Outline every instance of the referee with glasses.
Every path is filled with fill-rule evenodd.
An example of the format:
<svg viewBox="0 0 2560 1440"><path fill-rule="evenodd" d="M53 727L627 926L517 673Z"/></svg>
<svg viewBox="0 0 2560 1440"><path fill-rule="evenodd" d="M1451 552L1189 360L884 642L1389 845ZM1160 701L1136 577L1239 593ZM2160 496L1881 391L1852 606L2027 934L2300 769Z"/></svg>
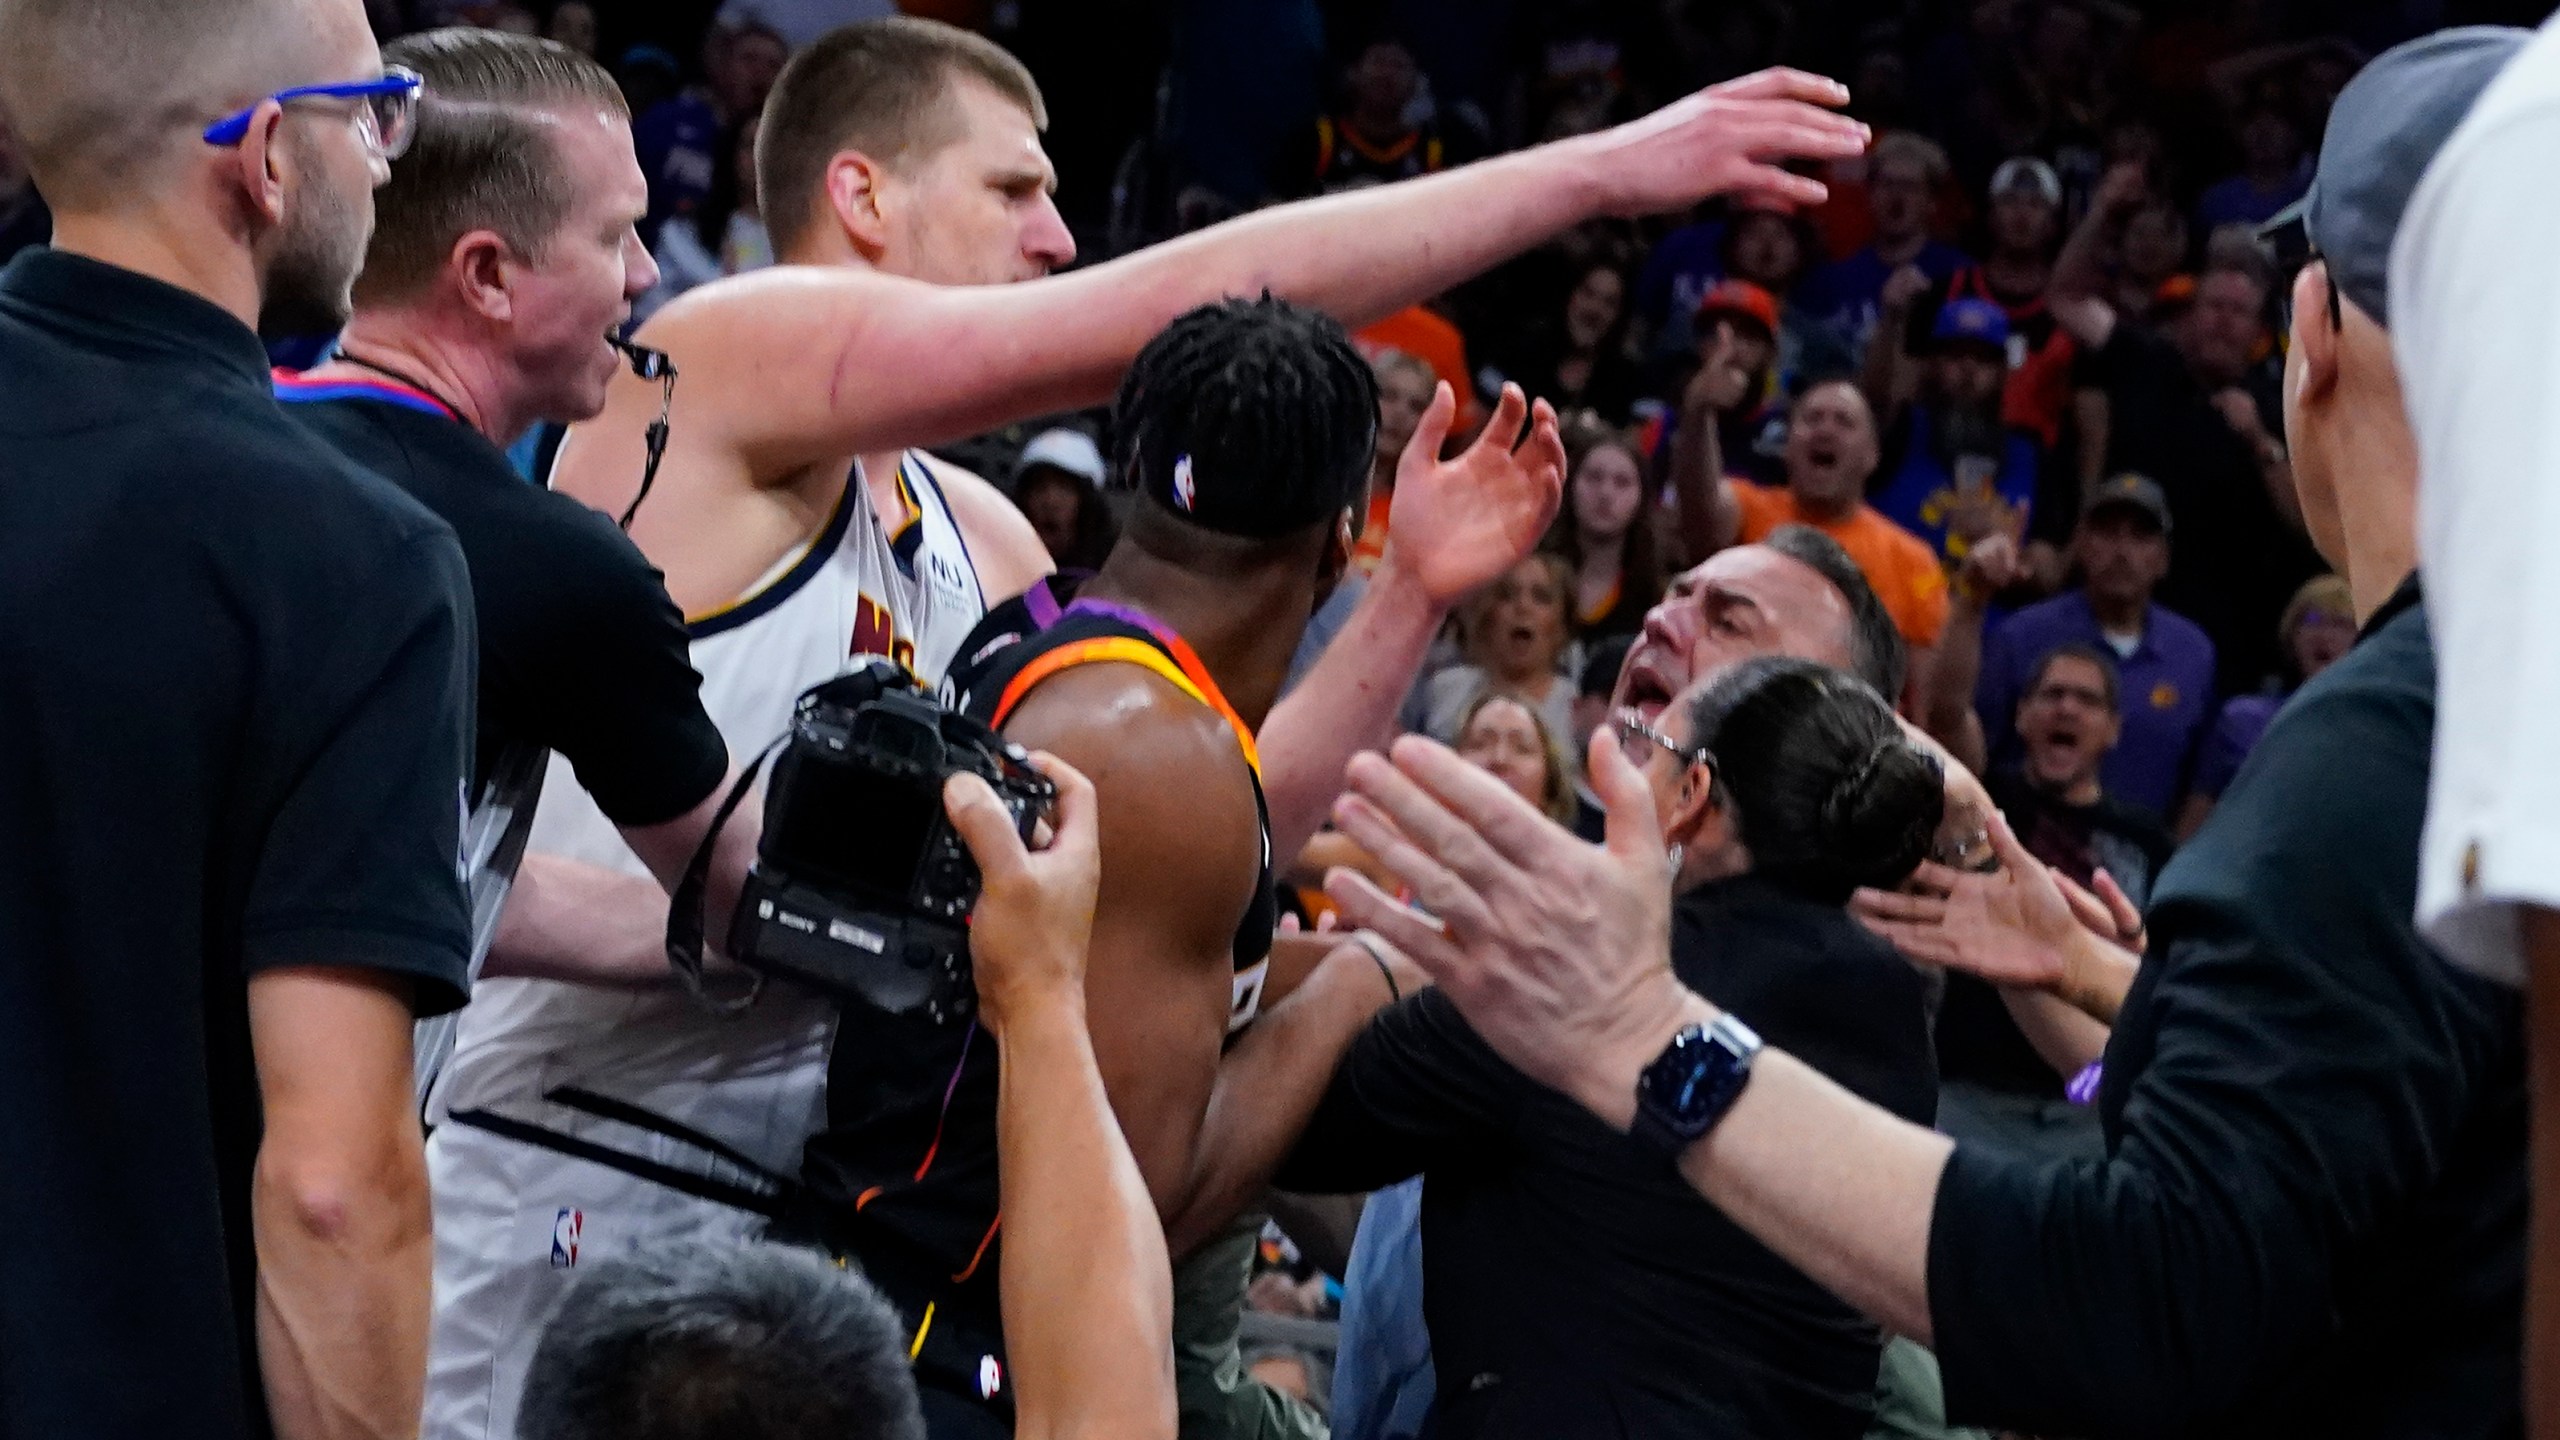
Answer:
<svg viewBox="0 0 2560 1440"><path fill-rule="evenodd" d="M430 1210L410 1076L412 1021L462 1004L467 927L456 852L475 651L463 559L451 531L414 502L311 442L278 411L255 327L335 329L372 224L372 189L403 137L417 82L384 73L359 0L0 0L0 103L56 220L54 242L0 271L0 956L0 1437L252 1437L416 1434L429 1310Z"/></svg>

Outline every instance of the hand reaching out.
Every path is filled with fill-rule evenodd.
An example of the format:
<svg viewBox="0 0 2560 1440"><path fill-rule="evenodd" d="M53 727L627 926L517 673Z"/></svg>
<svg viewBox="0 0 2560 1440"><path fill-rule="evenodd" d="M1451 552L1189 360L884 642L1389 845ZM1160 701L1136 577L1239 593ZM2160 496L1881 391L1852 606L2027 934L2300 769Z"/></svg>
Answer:
<svg viewBox="0 0 2560 1440"><path fill-rule="evenodd" d="M1996 811L1988 819L1991 841L2002 868L1990 874L1955 871L1934 863L1923 864L1906 892L1860 890L1850 907L1861 921L1911 959L1973 975L1997 985L2060 992L2070 974L2069 946L2080 923L2048 868L2028 853Z"/></svg>
<svg viewBox="0 0 2560 1440"><path fill-rule="evenodd" d="M1455 413L1454 391L1443 381L1399 459L1384 564L1410 576L1434 604L1445 607L1494 580L1536 548L1559 507L1566 461L1555 411L1543 399L1531 405L1518 385L1506 385L1492 416L1475 442L1453 460L1439 458Z"/></svg>
<svg viewBox="0 0 2560 1440"><path fill-rule="evenodd" d="M1605 188L1605 210L1615 215L1637 216L1684 209L1712 195L1752 195L1807 206L1821 204L1828 192L1819 181L1782 168L1790 160L1828 161L1863 154L1871 136L1865 124L1831 112L1850 97L1836 80L1778 67L1703 89L1634 121L1587 138L1590 172Z"/></svg>

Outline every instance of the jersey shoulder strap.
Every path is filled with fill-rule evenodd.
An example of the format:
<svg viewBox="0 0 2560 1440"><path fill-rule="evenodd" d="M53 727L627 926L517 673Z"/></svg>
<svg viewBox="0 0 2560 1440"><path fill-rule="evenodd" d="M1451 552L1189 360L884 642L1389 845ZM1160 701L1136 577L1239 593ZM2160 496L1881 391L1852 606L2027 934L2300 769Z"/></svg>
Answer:
<svg viewBox="0 0 2560 1440"><path fill-rule="evenodd" d="M1170 633L1122 633L1118 623L1097 618L1098 633L1071 638L1064 636L1026 658L998 691L987 723L1000 730L1028 694L1044 681L1065 670L1088 664L1114 662L1133 664L1148 670L1226 720L1259 786L1261 763L1253 732L1228 702L1204 667L1179 637ZM1022 642L1039 647L1042 637ZM1070 623L1087 617L1071 612Z"/></svg>

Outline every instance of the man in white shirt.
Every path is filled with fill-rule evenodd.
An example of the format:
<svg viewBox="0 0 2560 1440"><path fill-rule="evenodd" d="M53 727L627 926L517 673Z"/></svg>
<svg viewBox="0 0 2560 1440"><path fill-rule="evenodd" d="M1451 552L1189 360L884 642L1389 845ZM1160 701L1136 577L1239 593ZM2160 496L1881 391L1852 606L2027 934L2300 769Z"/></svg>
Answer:
<svg viewBox="0 0 2560 1440"><path fill-rule="evenodd" d="M2560 1436L2560 766L2550 753L2552 701L2560 695L2560 574L2542 550L2560 519L2560 282L2549 262L2549 238L2560 221L2560 190L2547 183L2553 147L2560 146L2560 28L2547 24L2499 75L2425 172L2391 252L2392 333L2420 458L2420 553L2439 665L2437 733L2421 866L2420 924L2456 964L2531 990L2528 1026L2534 1038L2534 1253L2526 1369L2536 1436Z"/></svg>

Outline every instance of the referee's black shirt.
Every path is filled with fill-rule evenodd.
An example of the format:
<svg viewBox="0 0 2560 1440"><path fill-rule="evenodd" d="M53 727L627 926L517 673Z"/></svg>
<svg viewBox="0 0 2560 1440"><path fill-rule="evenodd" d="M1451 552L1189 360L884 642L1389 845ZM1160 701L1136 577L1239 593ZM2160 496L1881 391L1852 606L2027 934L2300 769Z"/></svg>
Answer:
<svg viewBox="0 0 2560 1440"><path fill-rule="evenodd" d="M2056 1435L2475 1440L2522 1435L2519 1399L2526 1197L2524 1047L2518 995L2445 964L2415 934L2412 917L2434 721L2434 660L2414 582L2373 618L2354 650L2303 688L2278 716L2205 827L2163 874L2148 916L2153 947L2114 1028L2100 1098L2108 1160L2039 1165L1960 1144L1943 1175L1930 1235L1929 1291L1950 1419Z"/></svg>
<svg viewBox="0 0 2560 1440"><path fill-rule="evenodd" d="M468 934L455 859L475 657L463 562L450 530L390 487L335 458L283 418L255 335L210 302L129 272L54 251L31 251L0 272L0 1437L249 1437L268 1431L254 1348L254 1256L248 1201L261 1114L245 1013L250 976L272 966L380 968L405 978L421 1014L459 1006Z"/></svg>
<svg viewBox="0 0 2560 1440"><path fill-rule="evenodd" d="M684 621L656 570L608 517L574 500L521 480L500 450L434 398L404 386L278 378L286 412L342 456L395 484L453 527L467 560L481 643L476 776L487 777L508 745L530 745L562 753L602 812L619 826L649 826L676 819L710 797L729 769L726 745L701 704Z"/></svg>

